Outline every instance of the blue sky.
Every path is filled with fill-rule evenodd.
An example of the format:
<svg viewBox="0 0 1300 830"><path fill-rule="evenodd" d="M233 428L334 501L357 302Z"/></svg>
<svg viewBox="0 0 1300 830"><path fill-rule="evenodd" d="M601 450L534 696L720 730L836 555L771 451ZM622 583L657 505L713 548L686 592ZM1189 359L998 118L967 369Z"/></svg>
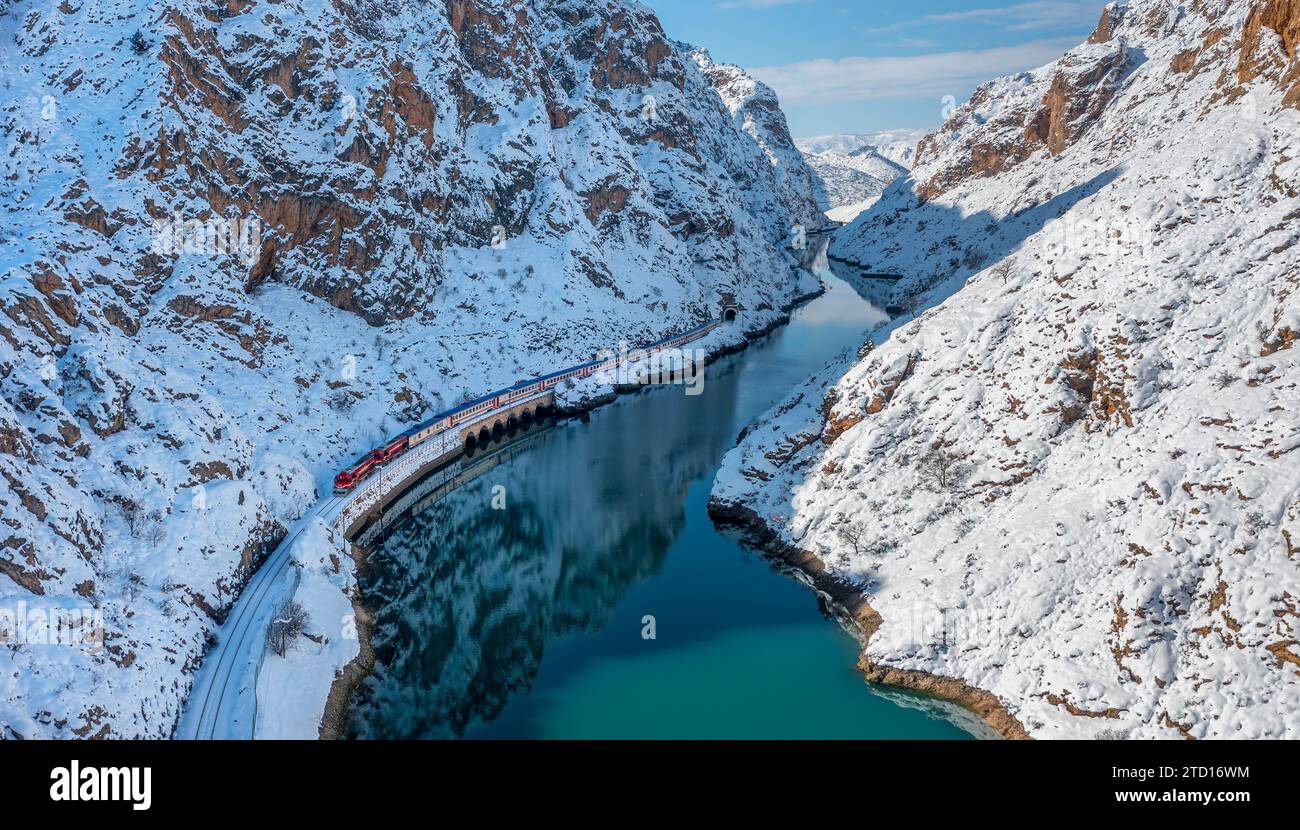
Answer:
<svg viewBox="0 0 1300 830"><path fill-rule="evenodd" d="M670 37L708 48L716 60L739 64L777 89L795 137L841 132L865 132L904 127L931 127L939 125L946 95L963 102L980 81L1046 64L1086 38L1094 27L1107 0L744 0L641 0L656 11Z"/></svg>

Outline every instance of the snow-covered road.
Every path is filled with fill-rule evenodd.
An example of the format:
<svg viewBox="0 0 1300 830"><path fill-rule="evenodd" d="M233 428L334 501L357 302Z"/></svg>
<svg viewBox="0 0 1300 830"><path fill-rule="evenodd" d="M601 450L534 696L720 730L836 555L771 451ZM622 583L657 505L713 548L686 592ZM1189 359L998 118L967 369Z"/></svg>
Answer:
<svg viewBox="0 0 1300 830"><path fill-rule="evenodd" d="M265 628L279 601L293 595L297 585L297 575L292 556L294 544L303 531L317 521L332 522L346 500L331 495L298 520L280 545L254 575L234 605L218 636L217 643L206 657L190 692L187 705L176 731L178 739L250 739L254 737L257 710L256 691L258 670L265 652ZM291 572L293 579L285 578Z"/></svg>

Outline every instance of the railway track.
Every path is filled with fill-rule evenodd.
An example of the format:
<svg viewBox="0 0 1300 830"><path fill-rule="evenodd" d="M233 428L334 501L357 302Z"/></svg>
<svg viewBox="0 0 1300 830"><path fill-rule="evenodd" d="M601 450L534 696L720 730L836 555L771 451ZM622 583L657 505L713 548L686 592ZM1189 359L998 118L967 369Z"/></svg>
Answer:
<svg viewBox="0 0 1300 830"><path fill-rule="evenodd" d="M241 688L248 664L254 659L261 660L264 627L261 623L274 611L275 600L283 593L281 582L286 572L292 569L291 551L294 543L315 518L328 518L341 507L343 499L331 495L297 522L291 532L253 576L233 607L220 633L217 644L208 654L191 690L188 704L177 729L176 737L182 739L253 738L256 714L256 684L246 689ZM245 724L236 710L241 693L246 692L252 696L246 707L250 712Z"/></svg>

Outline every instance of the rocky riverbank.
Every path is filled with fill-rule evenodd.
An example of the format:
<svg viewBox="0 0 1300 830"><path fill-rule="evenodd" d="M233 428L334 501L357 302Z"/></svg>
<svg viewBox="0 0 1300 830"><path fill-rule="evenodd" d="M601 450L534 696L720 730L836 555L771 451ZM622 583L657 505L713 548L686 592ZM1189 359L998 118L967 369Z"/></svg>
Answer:
<svg viewBox="0 0 1300 830"><path fill-rule="evenodd" d="M884 621L858 587L834 575L816 555L783 542L755 512L744 507L712 499L709 506L710 517L719 525L735 527L745 532L749 543L793 570L815 591L829 603L833 614L864 644L858 667L867 681L923 694L960 706L977 717L998 735L1006 739L1025 740L1030 738L1023 726L995 695L959 680L932 675L925 672L893 668L872 661L867 648L872 636Z"/></svg>

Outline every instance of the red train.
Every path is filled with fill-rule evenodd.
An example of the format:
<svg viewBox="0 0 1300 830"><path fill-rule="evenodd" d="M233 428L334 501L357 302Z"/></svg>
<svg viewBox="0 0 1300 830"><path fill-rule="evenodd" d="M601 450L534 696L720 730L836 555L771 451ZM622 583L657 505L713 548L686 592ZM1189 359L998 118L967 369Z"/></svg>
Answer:
<svg viewBox="0 0 1300 830"><path fill-rule="evenodd" d="M399 455L407 449L409 444L409 436L404 433L393 440L387 445L383 447L374 449L372 455L378 464L382 464L386 463Z"/></svg>
<svg viewBox="0 0 1300 830"><path fill-rule="evenodd" d="M356 462L337 474L334 483L334 493L339 494L346 493L358 482L369 476L377 464L372 450Z"/></svg>

